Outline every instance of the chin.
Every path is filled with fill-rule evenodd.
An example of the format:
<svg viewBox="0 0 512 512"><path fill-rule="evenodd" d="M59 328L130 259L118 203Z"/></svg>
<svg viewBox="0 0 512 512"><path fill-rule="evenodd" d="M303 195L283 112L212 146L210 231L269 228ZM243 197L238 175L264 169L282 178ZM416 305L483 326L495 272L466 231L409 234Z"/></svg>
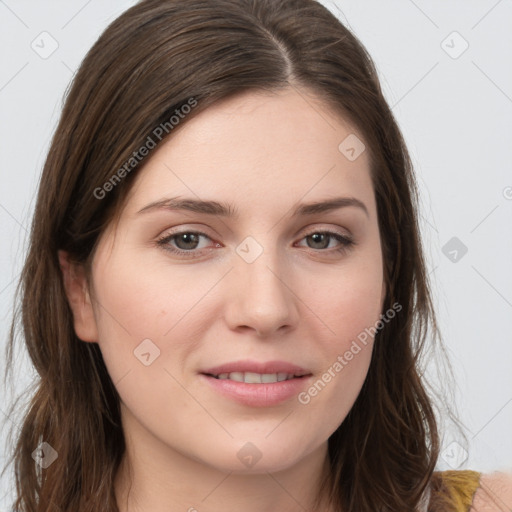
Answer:
<svg viewBox="0 0 512 512"><path fill-rule="evenodd" d="M273 434L266 438L267 433L258 436L248 435L246 439L231 439L226 443L214 442L209 446L215 446L215 451L210 449L208 455L201 458L203 462L223 472L232 472L238 474L261 474L279 472L300 463L302 459L308 455L304 438L295 431L293 436L282 434L281 436Z"/></svg>

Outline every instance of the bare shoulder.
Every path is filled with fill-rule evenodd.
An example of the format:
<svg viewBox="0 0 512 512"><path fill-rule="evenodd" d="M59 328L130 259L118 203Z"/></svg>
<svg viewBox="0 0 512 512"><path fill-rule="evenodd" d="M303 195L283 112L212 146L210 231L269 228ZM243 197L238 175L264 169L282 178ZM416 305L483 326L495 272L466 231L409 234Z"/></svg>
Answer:
<svg viewBox="0 0 512 512"><path fill-rule="evenodd" d="M475 493L470 512L508 512L512 511L512 473L502 472L496 472L489 474L482 474L480 480L480 485Z"/></svg>

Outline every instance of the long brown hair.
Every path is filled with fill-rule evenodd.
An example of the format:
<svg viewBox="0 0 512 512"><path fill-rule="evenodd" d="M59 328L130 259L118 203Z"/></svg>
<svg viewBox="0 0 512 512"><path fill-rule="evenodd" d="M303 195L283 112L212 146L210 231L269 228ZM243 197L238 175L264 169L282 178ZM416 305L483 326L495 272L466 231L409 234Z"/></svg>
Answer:
<svg viewBox="0 0 512 512"><path fill-rule="evenodd" d="M12 363L15 339L20 332L38 376L34 394L24 416L13 454L17 494L14 511L117 511L113 482L125 448L117 393L104 364L98 344L82 342L75 336L56 251L67 250L74 260L88 267L100 236L117 214L142 163L135 162L112 187L112 178L148 140L157 126L166 126L165 137L172 137L171 116L193 100L197 105L180 122L180 127L217 101L250 90L272 92L288 87L316 96L360 130L369 151L385 265L386 294L384 311L397 302L403 310L377 333L368 375L354 406L328 442L330 475L320 492L343 512L414 511L433 476L439 452L438 430L433 406L418 366L429 328L432 341L438 337L418 225L418 195L411 162L402 135L381 90L375 66L360 41L327 9L314 0L142 0L115 20L91 48L73 79L47 157L40 182L27 255L17 292L20 301L14 316L8 348L8 368ZM58 459L46 470L38 471L31 454L43 439L58 453Z"/></svg>

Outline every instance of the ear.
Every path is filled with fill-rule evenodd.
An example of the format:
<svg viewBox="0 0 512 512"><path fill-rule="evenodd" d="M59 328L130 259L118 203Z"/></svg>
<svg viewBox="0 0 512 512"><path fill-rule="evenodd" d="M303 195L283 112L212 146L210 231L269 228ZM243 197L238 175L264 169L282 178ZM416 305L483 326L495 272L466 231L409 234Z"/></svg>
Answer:
<svg viewBox="0 0 512 512"><path fill-rule="evenodd" d="M97 327L90 296L84 267L71 261L67 252L62 250L58 250L58 257L63 279L64 286L69 304L73 314L74 327L77 337L83 341L90 342L98 342L98 336Z"/></svg>

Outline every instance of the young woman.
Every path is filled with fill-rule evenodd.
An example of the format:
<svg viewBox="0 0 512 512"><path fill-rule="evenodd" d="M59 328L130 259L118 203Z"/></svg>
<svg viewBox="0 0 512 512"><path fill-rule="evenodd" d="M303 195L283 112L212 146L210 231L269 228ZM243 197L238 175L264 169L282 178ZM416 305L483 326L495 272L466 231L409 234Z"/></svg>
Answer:
<svg viewBox="0 0 512 512"><path fill-rule="evenodd" d="M435 471L440 449L435 413L418 366L428 327L436 331L417 220L417 192L409 156L396 122L383 97L373 63L360 42L325 8L312 0L143 0L111 24L86 56L70 88L41 179L27 259L21 279L21 323L28 352L40 378L13 454L17 487L16 511L298 511L346 512L470 510L498 510L511 499L506 475L487 477L475 471Z"/></svg>

